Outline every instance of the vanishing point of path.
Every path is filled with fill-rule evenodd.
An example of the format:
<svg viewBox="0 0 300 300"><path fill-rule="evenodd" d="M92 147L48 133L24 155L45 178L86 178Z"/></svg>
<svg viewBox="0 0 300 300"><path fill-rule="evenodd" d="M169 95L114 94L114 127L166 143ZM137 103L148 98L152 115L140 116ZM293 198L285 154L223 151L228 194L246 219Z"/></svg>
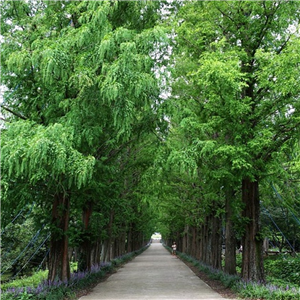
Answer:
<svg viewBox="0 0 300 300"><path fill-rule="evenodd" d="M100 283L93 289L91 293L80 298L80 300L107 300L136 299L140 300L145 299L157 300L166 299L170 300L174 299L189 300L194 299L221 300L225 299L201 280L179 259L173 256L159 243L152 243L148 249L118 270L105 281Z"/></svg>

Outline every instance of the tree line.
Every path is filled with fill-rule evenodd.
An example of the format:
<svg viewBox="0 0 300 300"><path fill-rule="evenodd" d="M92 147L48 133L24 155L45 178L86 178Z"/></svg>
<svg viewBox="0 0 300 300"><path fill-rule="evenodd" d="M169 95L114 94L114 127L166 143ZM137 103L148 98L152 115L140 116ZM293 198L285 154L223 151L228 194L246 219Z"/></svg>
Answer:
<svg viewBox="0 0 300 300"><path fill-rule="evenodd" d="M70 278L69 246L79 248L78 263L80 270L90 269L92 265L140 248L148 242L153 231L152 207L147 200L141 201L142 195L141 185L143 171L151 163L157 139L153 133L160 126L159 97L159 87L152 70L155 66L149 54L157 49L156 44L163 44L162 33L156 25L159 16L154 13L161 3L151 3L107 1L35 1L31 3L24 1L7 1L2 4L2 35L4 39L2 50L2 82L9 89L2 105L5 121L2 139L2 170L4 174L2 184L4 219L4 227L13 214L29 203L35 203L37 228L45 224L51 233L49 262L49 280L53 281L57 277L66 281Z"/></svg>

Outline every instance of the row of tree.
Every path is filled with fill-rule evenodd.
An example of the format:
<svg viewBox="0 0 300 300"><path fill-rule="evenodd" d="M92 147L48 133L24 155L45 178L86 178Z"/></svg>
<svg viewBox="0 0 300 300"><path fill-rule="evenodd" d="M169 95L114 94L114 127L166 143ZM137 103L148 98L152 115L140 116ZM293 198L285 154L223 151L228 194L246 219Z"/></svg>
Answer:
<svg viewBox="0 0 300 300"><path fill-rule="evenodd" d="M221 268L222 243L225 235L225 272L232 274L236 272L235 256L237 239L241 239L243 247L242 278L264 281L262 244L268 233L261 231L260 216L262 207L269 210L272 205L290 210L297 219L299 215L299 167L300 79L299 27L300 5L293 1L81 1L5 1L2 5L1 33L4 40L1 51L2 82L8 89L1 106L4 118L2 140L2 227L6 226L22 207L34 202L36 227L45 226L51 233L49 267L49 280L59 277L65 281L70 277L69 246L79 249L79 269L89 269L93 264L141 247L149 239L152 232L159 230L167 241L177 240L182 250L217 268ZM297 222L294 231L299 234ZM283 202L278 195L284 195Z"/></svg>
<svg viewBox="0 0 300 300"><path fill-rule="evenodd" d="M174 40L171 83L172 93L169 100L172 111L169 139L166 143L165 153L169 167L178 171L172 172L167 180L168 188L177 192L177 200L172 199L169 210L169 215L174 217L174 223L178 225L171 233L181 233L180 241L183 249L216 268L221 268L222 228L225 229L225 271L231 274L236 272L235 264L236 240L240 236L243 248L242 275L244 279L264 281L263 258L263 244L264 234L261 227L260 214L262 207L270 207L272 184L289 191L286 195L293 195L289 202L284 202L299 216L299 202L298 198L299 184L299 128L300 106L299 63L300 59L299 46L299 19L300 8L299 3L292 1L189 1L184 3L174 20ZM260 193L259 188L265 191Z"/></svg>
<svg viewBox="0 0 300 300"><path fill-rule="evenodd" d="M65 281L70 278L69 247L79 249L78 262L80 270L90 269L91 265L137 249L149 241L151 234L154 230L153 209L147 200L142 201L140 184L143 172L152 161L155 150L157 128L161 127L161 119L159 110L160 92L158 81L153 71L160 64L150 57L164 45L164 32L156 25L160 16L155 12L162 6L160 2L88 1L7 1L2 3L1 33L3 38L1 51L2 61L2 82L8 89L1 106L5 120L2 137L2 192L3 228L7 225L14 215L28 203L34 203L36 228L44 226L51 232L49 264L49 280L53 281L57 277ZM4 250L10 251L8 245Z"/></svg>

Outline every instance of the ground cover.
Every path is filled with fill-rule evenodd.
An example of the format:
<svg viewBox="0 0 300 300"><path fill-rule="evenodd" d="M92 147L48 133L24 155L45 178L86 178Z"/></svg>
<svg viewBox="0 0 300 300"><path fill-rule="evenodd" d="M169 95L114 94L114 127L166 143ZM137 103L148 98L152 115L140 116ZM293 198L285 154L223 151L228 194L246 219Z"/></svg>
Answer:
<svg viewBox="0 0 300 300"><path fill-rule="evenodd" d="M178 257L187 265L188 265L195 274L217 292L225 298L232 299L243 298L249 300L300 300L300 258L285 255L274 258L265 258L265 269L267 276L267 284L263 284L254 282L244 282L237 276L228 275L219 270L215 270L208 266L202 264L193 258L181 253L178 253Z"/></svg>
<svg viewBox="0 0 300 300"><path fill-rule="evenodd" d="M231 289L229 287L225 287L225 286L220 280L212 279L208 274L203 271L200 270L200 269L190 262L183 260L183 261L197 276L214 290L219 293L222 297L230 299L237 299L238 297L237 293L236 293Z"/></svg>
<svg viewBox="0 0 300 300"><path fill-rule="evenodd" d="M106 279L125 263L131 260L149 247L147 246L139 250L117 257L108 263L103 263L98 266L93 266L90 272L76 272L72 273L70 282L63 282L59 280L52 282L45 280L45 274L40 273L34 276L17 280L1 285L1 300L45 300L66 300L77 299L86 294L96 285L100 282Z"/></svg>
<svg viewBox="0 0 300 300"><path fill-rule="evenodd" d="M249 300L300 300L300 258L287 255L265 258L265 266L268 284L264 285L250 282L246 283L241 281L239 276L231 276L227 275L222 272L203 265L192 257L178 252L178 258L182 260L197 276L223 297L229 299L243 298ZM134 257L144 251L146 248L114 259L112 262L104 264L98 267L94 267L91 272L87 273L81 272L72 274L72 279L68 284L63 282L55 282L52 286L44 280L47 276L46 271L40 272L34 276L14 281L1 286L2 291L1 296L2 300L28 300L32 299L49 300L77 299L84 295L88 294L92 288L100 282L105 280L125 263L129 261ZM240 260L238 256L238 265Z"/></svg>

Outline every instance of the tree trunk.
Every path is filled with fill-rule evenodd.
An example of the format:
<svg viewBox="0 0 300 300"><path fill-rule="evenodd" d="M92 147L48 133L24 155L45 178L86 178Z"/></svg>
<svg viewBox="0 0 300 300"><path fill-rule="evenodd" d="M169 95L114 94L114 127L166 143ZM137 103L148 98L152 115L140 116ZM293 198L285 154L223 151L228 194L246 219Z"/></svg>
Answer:
<svg viewBox="0 0 300 300"><path fill-rule="evenodd" d="M93 208L92 202L90 202L84 207L82 215L83 227L83 232L80 246L80 250L78 266L79 271L89 271L91 270L92 260L92 248L91 233L89 230L90 219L92 214Z"/></svg>
<svg viewBox="0 0 300 300"><path fill-rule="evenodd" d="M206 248L205 248L207 244L206 236L207 228L207 218L205 218L205 223L201 225L200 236L200 246L199 244L200 251L200 255L199 259L203 262L206 262L205 256L206 254Z"/></svg>
<svg viewBox="0 0 300 300"><path fill-rule="evenodd" d="M197 227L196 228L196 253L195 258L198 260L200 260L201 254L201 248L200 243L201 237L200 232L201 234L201 229Z"/></svg>
<svg viewBox="0 0 300 300"><path fill-rule="evenodd" d="M92 265L100 265L101 259L101 250L102 246L100 238L98 238L93 245L92 250L92 256L91 254L92 260Z"/></svg>
<svg viewBox="0 0 300 300"><path fill-rule="evenodd" d="M184 230L182 237L182 243L181 252L188 254L189 254L188 251L188 227L186 224Z"/></svg>
<svg viewBox="0 0 300 300"><path fill-rule="evenodd" d="M101 258L101 262L108 262L109 260L108 258L109 254L108 256L109 246L109 240L107 239L108 240L104 240L102 243Z"/></svg>
<svg viewBox="0 0 300 300"><path fill-rule="evenodd" d="M211 265L212 260L211 259L211 216L207 216L206 215L204 224L202 225L201 236L201 261L205 263L206 264Z"/></svg>
<svg viewBox="0 0 300 300"><path fill-rule="evenodd" d="M243 250L242 265L242 278L245 280L250 280L262 282L265 282L263 262L263 239L260 233L259 220L260 207L258 182L257 180L253 182L248 178L242 181L242 198L244 205L243 217L245 218L246 226L244 235L242 241Z"/></svg>
<svg viewBox="0 0 300 300"><path fill-rule="evenodd" d="M233 275L237 274L236 273L236 252L235 237L235 233L232 219L233 215L232 202L232 198L233 192L231 191L226 194L225 213L225 222L226 226L225 231L225 263L224 272Z"/></svg>
<svg viewBox="0 0 300 300"><path fill-rule="evenodd" d="M128 229L127 238L127 253L133 252L132 251L132 224L130 224Z"/></svg>
<svg viewBox="0 0 300 300"><path fill-rule="evenodd" d="M59 195L55 195L54 200L52 211L52 226L54 226L54 230L52 230L52 234L50 244L49 267L48 280L52 283L55 279L59 279L63 281L68 281L70 278L70 268L68 254L68 238L67 233L69 221L69 215L70 203L69 198L62 194L57 194Z"/></svg>
<svg viewBox="0 0 300 300"><path fill-rule="evenodd" d="M196 258L197 256L197 234L196 227L194 226L192 226L192 242L191 251L191 255Z"/></svg>
<svg viewBox="0 0 300 300"><path fill-rule="evenodd" d="M107 239L103 241L103 244L101 257L101 261L106 262L110 261L113 257L111 255L111 248L113 240L113 225L115 212L113 208L110 213L110 216L109 223L107 227L107 235L108 235Z"/></svg>
<svg viewBox="0 0 300 300"><path fill-rule="evenodd" d="M221 220L218 216L213 216L212 219L211 226L212 224L211 244L211 264L213 268L217 269L221 269L222 267L221 258L222 248L222 244L221 225Z"/></svg>

